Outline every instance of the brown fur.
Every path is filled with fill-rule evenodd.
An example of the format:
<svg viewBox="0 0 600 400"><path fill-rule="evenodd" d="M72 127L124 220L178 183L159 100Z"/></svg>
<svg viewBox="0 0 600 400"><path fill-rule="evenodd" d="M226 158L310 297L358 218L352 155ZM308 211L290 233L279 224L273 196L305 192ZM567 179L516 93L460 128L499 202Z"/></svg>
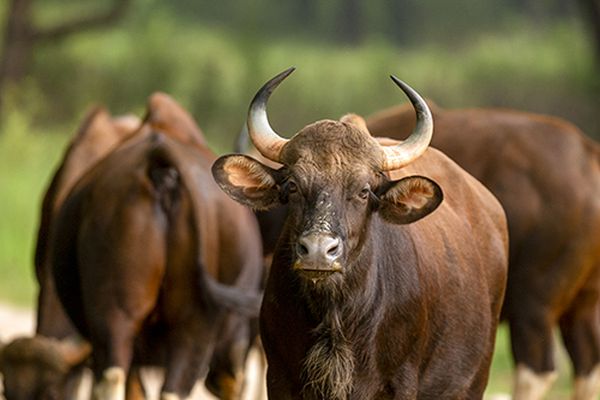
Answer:
<svg viewBox="0 0 600 400"><path fill-rule="evenodd" d="M71 339L59 340L38 335L34 337L20 337L13 340L0 349L0 367L4 380L4 398L11 400L19 400L72 398L76 389L76 385L79 381L81 369L91 350L87 344Z"/></svg>
<svg viewBox="0 0 600 400"><path fill-rule="evenodd" d="M68 193L77 181L96 163L134 132L123 128L105 109L98 107L89 112L82 125L68 146L44 196L42 206L35 253L35 266L36 276L40 285L36 330L37 334L52 337L63 338L74 333L73 329L57 300L53 283L48 273L48 248L53 220Z"/></svg>
<svg viewBox="0 0 600 400"><path fill-rule="evenodd" d="M214 156L206 147L190 146L181 142L181 120L172 111L158 116L167 115L179 124L169 124L174 129L180 129L177 136L153 131L154 125L121 145L93 168L74 188L62 207L56 224L53 245L53 271L60 299L80 332L92 343L94 376L99 380L107 368L117 366L128 372L131 365L159 364L167 369L162 391L186 397L198 379L206 374L215 350L224 342L225 361L234 356L228 364L213 364L220 369L214 377L218 385L229 374L235 379L243 378L243 364L252 336L252 328L247 317L227 312L250 299L244 293L257 297L262 278L259 238L256 223L249 211L234 203L219 192L207 173ZM146 121L156 122L155 118L147 117ZM156 124L162 130L166 124ZM200 132L197 128L187 132Z"/></svg>
<svg viewBox="0 0 600 400"><path fill-rule="evenodd" d="M431 149L390 181L381 170L383 152L367 131L349 117L342 121L320 121L304 128L287 143L281 153L282 168L275 171L245 156L235 155L222 157L213 165L213 174L222 188L235 199L249 205L276 206L279 198L289 209L274 255L261 312L261 333L269 365L267 380L270 397L278 399L306 399L481 398L487 379L505 283L507 252L506 224L500 205L485 188L444 155ZM318 279L296 267L296 243L301 234L316 231L342 238L344 252L340 259L342 270ZM412 194L427 200L414 219L419 222L405 226L405 212L379 212L405 202L394 194L396 185L406 186ZM229 179L226 167L230 162L247 169L247 180ZM267 180L257 175L259 168L278 183L268 188L263 187L250 198L243 191L256 188ZM408 195L408 204L415 206L421 202ZM438 185L442 186L444 198L442 204Z"/></svg>
<svg viewBox="0 0 600 400"><path fill-rule="evenodd" d="M502 315L510 325L514 363L524 364L537 373L545 373L554 369L552 328L559 326L577 376L586 376L600 361L600 248L598 241L600 234L600 147L582 134L575 126L557 118L508 110L488 109L446 110L432 106L435 127L432 145L442 150L487 186L498 198L506 210L510 234L510 260L508 286ZM402 139L411 131L414 125L414 112L406 105L379 112L367 120L373 135Z"/></svg>
<svg viewBox="0 0 600 400"><path fill-rule="evenodd" d="M62 356L54 351L56 346L39 346L48 340L43 335L60 339L77 332L66 316L55 293L48 253L53 249L51 234L59 210L75 184L106 156L112 153L124 145L131 146L132 141L138 142L148 135L151 129L164 129L170 137L194 147L198 158L214 157L204 144L202 133L188 114L165 94L158 93L150 97L148 104L147 123L140 127L140 120L130 116L113 118L103 109L97 109L90 114L69 146L45 196L40 225L36 255L36 269L39 278L40 288L37 331L39 336L28 339L39 350L36 358L11 359L3 368L11 368L12 377L5 381L5 386L12 395L8 400L24 398L33 399L25 390L42 395L43 389L50 386L43 380L43 376L51 376L56 371L38 360L46 358L56 358ZM230 351L233 345L239 347L240 341L249 343L257 329L248 325L236 315L223 323L228 328L216 350L211 365L211 380L224 381L233 376L235 381L240 379L240 359L246 359L244 350L241 356ZM247 217L231 211L222 213L233 220L225 223L233 225ZM236 273L235 269L228 272L222 271L218 279L232 280ZM162 193L160 202L162 207L169 207L168 191ZM65 375L59 370L59 384L64 385ZM222 241L222 246L238 246L235 242ZM40 374L30 374L27 369L40 369ZM220 384L212 385L212 390L221 391ZM168 172L161 176L168 182L171 178ZM127 171L117 170L113 176L119 176ZM102 202L114 195L108 191ZM259 245L251 241L245 243L250 247ZM131 381L130 389L139 383ZM213 274L218 268L211 265ZM253 228L253 222L249 221L249 229ZM137 376L137 372L133 371L132 376ZM70 394L59 397L69 398ZM70 369L69 376L75 371ZM237 359L232 360L229 354ZM216 256L208 255L208 259ZM147 362L156 362L151 359Z"/></svg>
<svg viewBox="0 0 600 400"><path fill-rule="evenodd" d="M59 391L64 398L73 397L69 390L75 390L79 378L76 369L66 372L63 367L57 369L57 364L44 361L61 357L58 344L48 345L53 339L69 341L68 337L78 335L59 302L51 275L49 257L52 226L57 213L69 192L78 180L95 164L134 132L140 124L140 120L130 116L113 118L104 108L96 107L88 113L79 129L69 144L45 194L42 205L35 252L35 271L39 286L37 316L35 331L36 337L25 339L19 339L7 345L6 349L22 349L26 346L35 349L35 357L29 356L29 352L12 351L12 356L5 358L2 368L6 397L10 400L22 398L41 398L48 393ZM48 377L52 377L53 383L49 383ZM63 359L62 366L66 365Z"/></svg>

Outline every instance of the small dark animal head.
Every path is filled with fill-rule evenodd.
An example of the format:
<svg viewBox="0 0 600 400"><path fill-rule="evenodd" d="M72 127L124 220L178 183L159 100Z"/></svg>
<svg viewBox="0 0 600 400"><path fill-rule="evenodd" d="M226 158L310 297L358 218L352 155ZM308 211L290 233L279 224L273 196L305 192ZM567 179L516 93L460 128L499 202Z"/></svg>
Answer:
<svg viewBox="0 0 600 400"><path fill-rule="evenodd" d="M68 397L65 391L69 390L67 380L76 367L83 364L91 352L91 347L86 343L68 339L61 341L44 337L39 335L34 337L24 337L15 339L0 349L0 370L3 376L4 384L4 395L7 400L60 400Z"/></svg>
<svg viewBox="0 0 600 400"><path fill-rule="evenodd" d="M231 155L220 157L213 166L213 174L220 187L234 199L256 209L267 209L279 204L288 204L289 210L286 222L286 241L281 246L289 245L290 262L294 270L307 282L324 282L335 276L342 276L360 253L369 231L369 225L374 213L378 212L385 221L395 224L407 224L419 220L433 211L442 201L442 191L436 183L426 177L412 176L391 182L385 173L408 165L426 150L431 139L433 122L425 101L410 87L393 77L394 82L407 94L417 112L418 125L409 138L403 142L381 144L369 134L364 119L351 113L338 121L322 120L305 127L290 139L283 139L270 127L266 112L266 103L271 93L294 69L289 69L267 82L254 98L250 107L247 126L250 136L256 148L267 159L283 164L282 168L275 170L246 155Z"/></svg>

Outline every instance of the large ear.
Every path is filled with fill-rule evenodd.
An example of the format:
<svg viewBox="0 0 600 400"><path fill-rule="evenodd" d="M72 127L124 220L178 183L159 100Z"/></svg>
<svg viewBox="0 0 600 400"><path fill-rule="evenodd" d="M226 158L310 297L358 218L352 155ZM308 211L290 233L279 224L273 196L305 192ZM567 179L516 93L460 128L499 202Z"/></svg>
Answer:
<svg viewBox="0 0 600 400"><path fill-rule="evenodd" d="M243 155L236 154L223 156L216 160L212 167L213 176L217 183L230 197L239 202L255 209L265 210L279 204L279 190L277 180L277 171L264 165L251 157Z"/></svg>
<svg viewBox="0 0 600 400"><path fill-rule="evenodd" d="M408 224L416 221L426 216L435 210L443 200L443 193L439 185L435 182L428 178L420 176L410 176L391 183L380 196L379 213L386 221L396 224Z"/></svg>

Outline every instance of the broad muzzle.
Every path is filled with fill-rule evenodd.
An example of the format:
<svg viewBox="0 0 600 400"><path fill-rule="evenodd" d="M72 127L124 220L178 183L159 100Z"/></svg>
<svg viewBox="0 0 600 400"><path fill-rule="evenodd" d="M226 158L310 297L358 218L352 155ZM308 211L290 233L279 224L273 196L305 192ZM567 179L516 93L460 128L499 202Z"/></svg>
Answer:
<svg viewBox="0 0 600 400"><path fill-rule="evenodd" d="M305 234L298 238L296 246L296 261L293 268L309 278L324 278L336 272L341 272L342 268L339 260L343 251L343 247L341 239L328 233L314 232L313 233Z"/></svg>

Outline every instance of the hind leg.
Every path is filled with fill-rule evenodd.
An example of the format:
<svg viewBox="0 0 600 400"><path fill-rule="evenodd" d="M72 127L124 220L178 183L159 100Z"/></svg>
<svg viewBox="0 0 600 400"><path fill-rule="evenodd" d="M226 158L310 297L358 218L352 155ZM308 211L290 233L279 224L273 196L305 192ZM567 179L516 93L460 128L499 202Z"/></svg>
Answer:
<svg viewBox="0 0 600 400"><path fill-rule="evenodd" d="M574 400L596 400L600 394L600 304L598 300L598 291L592 288L584 288L577 296L567 311L560 319L560 327L563 341L573 364L575 376Z"/></svg>
<svg viewBox="0 0 600 400"><path fill-rule="evenodd" d="M211 367L205 383L205 385L210 392L221 399L228 400L238 400L241 398L245 382L245 367L246 361L250 348L250 338L256 336L251 332L250 321L246 317L230 314L226 318L223 330L220 332L217 345L211 361Z"/></svg>
<svg viewBox="0 0 600 400"><path fill-rule="evenodd" d="M167 362L165 366L165 380L161 389L161 400L175 400L187 398L198 380L206 375L211 357L213 353L216 334L216 329L208 323L197 321L187 321L171 331L168 340L168 351Z"/></svg>
<svg viewBox="0 0 600 400"><path fill-rule="evenodd" d="M124 400L126 395L126 380L133 353L133 331L129 329L130 324L126 323L124 319L120 319L121 324L115 324L106 330L96 330L91 338L93 346L93 359L94 363L93 367L95 380L93 387L93 400Z"/></svg>
<svg viewBox="0 0 600 400"><path fill-rule="evenodd" d="M522 305L520 309L512 314L509 319L512 350L516 366L516 371L514 391L514 400L541 400L557 378L557 372L555 371L552 336L552 321L542 306L530 306Z"/></svg>
<svg viewBox="0 0 600 400"><path fill-rule="evenodd" d="M127 378L126 393L126 400L142 400L146 399L146 394L141 377L140 368L136 366L130 368L129 373Z"/></svg>

